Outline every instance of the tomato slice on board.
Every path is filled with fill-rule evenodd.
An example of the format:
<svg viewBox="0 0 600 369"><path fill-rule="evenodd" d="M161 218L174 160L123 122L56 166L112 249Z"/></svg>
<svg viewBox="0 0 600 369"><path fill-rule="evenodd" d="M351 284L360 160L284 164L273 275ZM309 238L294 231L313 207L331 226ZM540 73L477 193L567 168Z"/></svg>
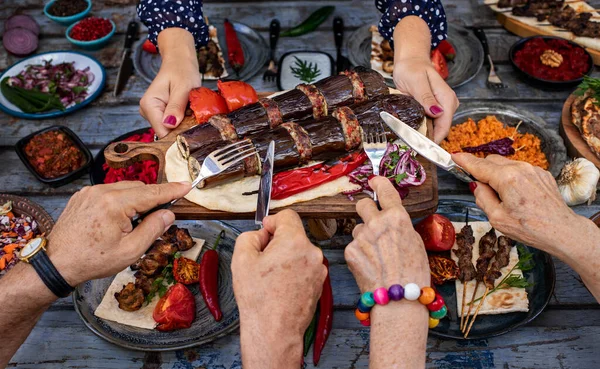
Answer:
<svg viewBox="0 0 600 369"><path fill-rule="evenodd" d="M423 240L426 250L437 252L450 250L453 246L455 241L455 231L454 227L449 219L439 214L433 214L424 219L415 226L415 230L417 231Z"/></svg>
<svg viewBox="0 0 600 369"><path fill-rule="evenodd" d="M444 80L448 78L449 74L448 66L445 58L442 54L439 49L436 49L431 52L431 58L433 65L436 70Z"/></svg>
<svg viewBox="0 0 600 369"><path fill-rule="evenodd" d="M195 317L196 307L194 297L185 285L178 283L169 288L165 295L160 299L153 312L153 318L159 325L155 328L160 331L168 331L190 327Z"/></svg>
<svg viewBox="0 0 600 369"><path fill-rule="evenodd" d="M200 87L190 91L189 95L190 107L194 113L197 122L201 124L206 123L211 116L218 114L224 114L229 112L225 99L218 93L206 87Z"/></svg>

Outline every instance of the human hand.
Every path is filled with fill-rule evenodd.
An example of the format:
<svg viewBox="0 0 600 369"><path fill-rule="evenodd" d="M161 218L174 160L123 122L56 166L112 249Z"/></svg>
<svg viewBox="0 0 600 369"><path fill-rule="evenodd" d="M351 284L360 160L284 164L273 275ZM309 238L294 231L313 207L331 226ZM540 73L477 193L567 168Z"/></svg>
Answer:
<svg viewBox="0 0 600 369"><path fill-rule="evenodd" d="M321 250L311 244L305 233L302 223L298 215L289 209L264 219L264 229L257 231L244 233L238 237L232 261L233 287L240 314L241 327L242 355L245 368L279 368L299 365L302 352L302 337L314 314L327 272Z"/></svg>
<svg viewBox="0 0 600 369"><path fill-rule="evenodd" d="M131 218L158 205L186 195L191 189L191 183L172 183L157 185L145 185L141 182L118 182L118 183L85 187L72 197L48 237L47 254L59 272L72 287L87 280L111 276L121 271L134 262L147 250L151 243L166 231L176 218L170 210L159 210L147 216L136 229L132 229Z"/></svg>
<svg viewBox="0 0 600 369"><path fill-rule="evenodd" d="M178 28L167 28L159 34L158 41L162 62L159 72L140 101L140 114L149 121L158 137L162 138L179 125L184 117L188 101L189 92L194 88L201 86L202 81L199 71L193 36L188 31Z"/></svg>
<svg viewBox="0 0 600 369"><path fill-rule="evenodd" d="M436 71L428 56L422 57L411 57L395 60L394 65L393 77L396 87L401 91L412 95L425 109L426 114L434 119L434 141L439 143L447 136L451 126L453 116L459 105L458 99L455 93Z"/></svg>
<svg viewBox="0 0 600 369"><path fill-rule="evenodd" d="M349 268L356 280L361 292L372 291L381 287L389 288L393 284L415 283L421 287L429 286L430 282L429 266L427 256L422 239L414 229L408 214L402 205L400 197L396 190L387 178L376 176L369 181L370 186L375 190L378 196L382 210L380 211L371 199L362 199L357 204L357 212L364 222L355 227L353 233L354 240L346 247L344 254Z"/></svg>
<svg viewBox="0 0 600 369"><path fill-rule="evenodd" d="M544 250L561 238L558 236L563 233L570 234L573 229L572 225L578 222L578 217L565 203L560 194L555 180L550 172L524 162L511 160L498 155L490 155L483 160L470 154L461 153L453 155L453 160L473 175L478 181L474 190L477 205L485 212L492 226L501 232L514 239L534 247Z"/></svg>

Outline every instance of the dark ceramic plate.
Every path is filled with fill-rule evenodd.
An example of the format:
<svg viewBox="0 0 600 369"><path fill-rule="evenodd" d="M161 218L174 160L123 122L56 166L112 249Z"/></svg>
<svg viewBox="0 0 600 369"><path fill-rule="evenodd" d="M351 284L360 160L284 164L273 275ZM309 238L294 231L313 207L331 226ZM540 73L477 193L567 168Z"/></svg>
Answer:
<svg viewBox="0 0 600 369"><path fill-rule="evenodd" d="M236 22L232 22L242 47L245 60L244 66L240 71L238 77L229 64L227 54L227 47L225 39L225 32L222 19L211 19L211 24L216 27L219 44L222 50L225 61L225 66L229 74L228 79L235 79L245 81L249 79L259 72L268 61L269 57L269 49L263 37L253 29L242 23ZM133 61L136 72L147 82L151 83L159 71L161 64L161 58L159 54L151 54L143 51L142 48L145 38L143 38L133 46ZM216 88L216 84L217 80L205 80L201 85L212 89Z"/></svg>
<svg viewBox="0 0 600 369"><path fill-rule="evenodd" d="M521 79L535 87L558 89L566 89L574 87L583 81L583 76L574 80L562 81L557 81L542 79L534 76L526 72L516 65L514 58L516 52L523 48L524 44L530 40L537 38L540 38L546 40L553 39L566 41L570 44L583 50L588 59L589 65L590 66L588 70L585 74L590 75L594 68L594 63L592 57L586 49L571 41L559 37L547 36L531 36L533 37L524 38L519 40L512 45L509 51L509 60L517 74Z"/></svg>
<svg viewBox="0 0 600 369"><path fill-rule="evenodd" d="M508 105L487 102L483 103L468 103L461 104L453 119L453 125L459 124L467 121L468 117L476 121L476 122L490 115L494 115L499 120L505 124L511 126L515 126L521 121L523 122L519 127L519 133L532 133L541 139L541 149L545 154L549 163L549 170L556 178L567 160L566 149L562 138L541 118L531 112Z"/></svg>
<svg viewBox="0 0 600 369"><path fill-rule="evenodd" d="M217 323L207 308L199 291L198 284L192 285L190 289L196 300L196 316L190 328L168 332L136 328L98 318L93 314L102 300L114 277L90 281L78 286L72 295L75 308L83 322L89 329L100 337L117 345L130 349L148 351L163 351L187 348L204 344L210 342L234 332L239 326L239 313L233 292L231 269L231 262L235 241L240 232L225 223L214 221L198 222L194 221L180 221L177 225L188 229L193 237L205 239L204 250L212 246L221 230L225 230L225 235L217 249L219 256L219 300L223 315L223 319Z"/></svg>
<svg viewBox="0 0 600 369"><path fill-rule="evenodd" d="M110 143L122 141L127 138L133 135L137 134L141 134L146 132L151 129L149 128L144 128L138 129L122 135L110 142L101 149L97 154L94 159L93 164L90 169L90 181L92 185L104 184L104 180L106 176L106 171L104 171L103 166L106 162L103 152Z"/></svg>
<svg viewBox="0 0 600 369"><path fill-rule="evenodd" d="M85 173L92 164L93 160L92 154L81 140L73 131L66 127L56 125L32 133L18 141L15 146L15 149L19 157L28 170L41 182L49 185L53 187L59 187L68 183L78 178ZM72 141L79 150L83 153L85 160L84 164L76 170L54 178L48 178L41 176L29 162L25 153L24 149L28 142L35 136L50 131L60 131L66 134Z"/></svg>
<svg viewBox="0 0 600 369"><path fill-rule="evenodd" d="M469 82L477 75L483 64L484 58L484 51L479 41L471 31L456 25L448 24L448 41L452 44L456 51L456 57L453 61L448 63L449 71L449 76L446 82L450 87L455 88L463 85ZM348 37L347 46L349 59L354 66L361 66L370 67L371 45L371 32L369 31L370 25L366 25L359 28ZM393 81L390 74L385 77L387 84L393 87Z"/></svg>
<svg viewBox="0 0 600 369"><path fill-rule="evenodd" d="M519 312L495 315L482 315L477 317L469 335L469 339L485 339L507 333L535 319L544 309L547 305L553 292L556 279L554 265L551 257L546 253L530 247L525 246L529 252L534 253L535 268L529 272L525 272L524 276L533 286L526 288L529 300L529 312ZM457 301L454 281L437 287L444 298L449 311L447 318L441 320L437 328L428 330L432 336L464 340L463 335L460 331L460 320L457 315ZM445 216L452 221L465 222L466 209L469 208L469 221L487 221L487 217L473 202L456 200L440 200L437 213Z"/></svg>

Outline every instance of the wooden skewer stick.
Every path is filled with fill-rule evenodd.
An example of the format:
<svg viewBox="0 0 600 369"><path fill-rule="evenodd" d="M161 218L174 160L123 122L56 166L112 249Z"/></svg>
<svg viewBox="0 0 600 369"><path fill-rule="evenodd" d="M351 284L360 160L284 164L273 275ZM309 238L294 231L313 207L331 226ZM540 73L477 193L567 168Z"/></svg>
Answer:
<svg viewBox="0 0 600 369"><path fill-rule="evenodd" d="M461 307L460 326L461 332L462 332L464 324L465 308L466 296L466 281L464 281L463 284L462 302ZM469 208L467 207L466 209L465 226L468 226L469 222Z"/></svg>
<svg viewBox="0 0 600 369"><path fill-rule="evenodd" d="M466 318L464 326L461 328L461 332L464 333L464 332L467 327L470 314L470 313L472 309L474 299L475 301L476 293L477 292L480 282L481 281L477 281L471 298L471 302L469 303L469 307L466 316Z"/></svg>
<svg viewBox="0 0 600 369"><path fill-rule="evenodd" d="M473 325L474 321L475 321L480 310L486 297L487 297L489 290L490 290L489 287L486 287L486 289L479 303L472 319L465 334L464 333L464 338L467 338Z"/></svg>

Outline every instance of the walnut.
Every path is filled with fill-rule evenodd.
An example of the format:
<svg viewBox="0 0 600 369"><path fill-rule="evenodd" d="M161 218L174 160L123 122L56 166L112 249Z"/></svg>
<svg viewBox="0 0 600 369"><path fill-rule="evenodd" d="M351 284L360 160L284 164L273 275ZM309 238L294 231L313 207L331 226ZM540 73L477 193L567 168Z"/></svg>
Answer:
<svg viewBox="0 0 600 369"><path fill-rule="evenodd" d="M540 57L541 62L545 65L555 68L559 67L562 64L563 60L563 56L557 52L549 49L544 51L542 55Z"/></svg>

